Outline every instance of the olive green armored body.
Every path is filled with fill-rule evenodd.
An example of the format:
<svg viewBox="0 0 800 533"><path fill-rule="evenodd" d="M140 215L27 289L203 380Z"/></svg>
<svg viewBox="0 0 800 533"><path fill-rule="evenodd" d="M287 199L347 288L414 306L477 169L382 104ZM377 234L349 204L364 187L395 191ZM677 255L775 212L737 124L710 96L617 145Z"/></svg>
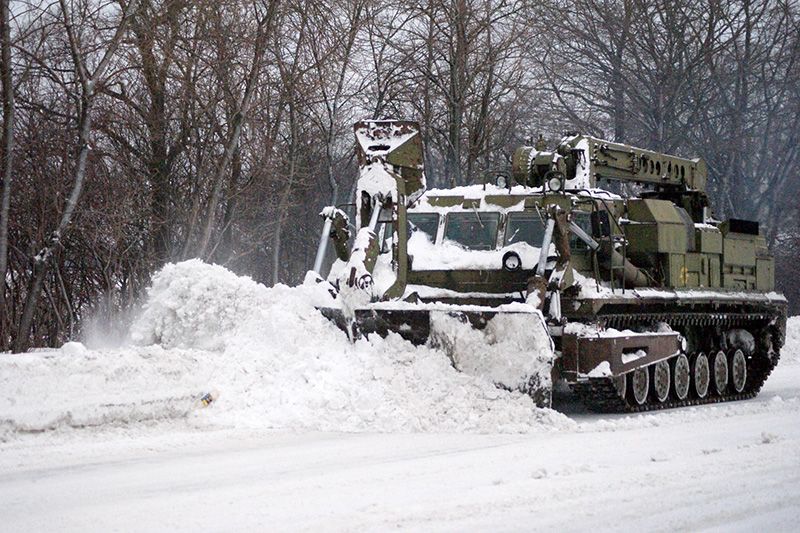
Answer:
<svg viewBox="0 0 800 533"><path fill-rule="evenodd" d="M785 333L786 300L774 291L774 261L756 222L733 219L719 222L709 213L705 165L701 159L684 159L579 135L568 136L550 151L542 142L515 151L508 169L495 175L492 183L442 190L426 190L418 126L410 121L368 121L355 125L360 165L354 243L348 247L348 218L335 208L327 209L324 237L333 236L338 260L329 277L343 305L321 310L352 335L396 333L416 343L439 342L436 315L444 314L480 331L499 318L513 317L517 328L494 328L486 346L498 342L497 336L513 337L540 328L551 342L547 378L524 373L522 381L497 384L529 392L539 405L549 405L552 389L571 390L593 409L604 411L631 411L747 398L756 395L777 362ZM521 343L519 350L524 367L527 347ZM625 196L603 188L625 189ZM460 354L449 353L456 364Z"/></svg>

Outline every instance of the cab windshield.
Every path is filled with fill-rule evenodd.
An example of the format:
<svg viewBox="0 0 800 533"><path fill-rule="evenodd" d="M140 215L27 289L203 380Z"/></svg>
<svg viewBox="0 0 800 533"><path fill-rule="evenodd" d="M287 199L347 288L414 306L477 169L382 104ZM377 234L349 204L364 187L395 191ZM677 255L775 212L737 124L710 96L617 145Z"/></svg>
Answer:
<svg viewBox="0 0 800 533"><path fill-rule="evenodd" d="M526 212L514 212L509 214L507 229L505 235L505 245L510 245L519 242L524 242L534 247L541 247L544 237L545 227L538 213Z"/></svg>
<svg viewBox="0 0 800 533"><path fill-rule="evenodd" d="M438 214L434 213L408 213L407 218L408 222L409 236L417 231L425 233L429 238L431 242L435 242L438 228Z"/></svg>
<svg viewBox="0 0 800 533"><path fill-rule="evenodd" d="M426 235L431 243L435 243L439 220L439 215L435 213L407 213L407 234L409 238L414 234L420 232ZM386 253L392 250L393 236L392 224L389 220L381 224L382 228L379 233L382 237L381 253Z"/></svg>
<svg viewBox="0 0 800 533"><path fill-rule="evenodd" d="M445 231L445 238L472 250L491 250L495 248L496 237L500 214L496 213L474 211L461 213L451 213L447 215Z"/></svg>

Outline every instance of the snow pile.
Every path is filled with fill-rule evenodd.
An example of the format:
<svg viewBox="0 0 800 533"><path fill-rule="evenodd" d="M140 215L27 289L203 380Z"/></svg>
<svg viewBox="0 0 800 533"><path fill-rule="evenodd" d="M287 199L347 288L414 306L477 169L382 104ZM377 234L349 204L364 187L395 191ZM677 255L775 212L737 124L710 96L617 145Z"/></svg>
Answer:
<svg viewBox="0 0 800 533"><path fill-rule="evenodd" d="M22 432L39 432L68 427L136 424L143 421L176 419L197 427L241 427L257 429L400 432L534 432L575 427L575 423L554 411L536 408L529 396L496 388L492 382L514 384L546 364L550 346L541 346L542 339L510 318L508 324L500 321L483 331L480 348L459 356L458 364L466 372L455 371L446 351L430 347L416 347L394 334L385 339L373 336L352 343L313 307L333 303L324 285L310 276L302 286L266 288L219 267L190 261L167 267L154 278L147 305L131 333L140 345L110 350L88 350L80 343L69 343L60 349L0 357L0 442ZM800 317L790 318L781 364L798 364L800 349ZM216 388L221 396L207 408L195 409L198 398ZM520 341L538 355L522 361L511 356L520 353ZM483 350L493 352L492 365L487 366ZM461 342L461 336L477 332L458 332L455 342Z"/></svg>
<svg viewBox="0 0 800 533"><path fill-rule="evenodd" d="M417 348L395 335L385 339L373 335L350 346L339 331L323 333L321 328L313 333L322 337L312 345L299 346L292 352L274 351L262 360L255 352L252 336L237 347L242 371L219 376L215 382L223 395L218 406L205 413L221 423L235 419L236 424L280 428L300 428L339 431L427 431L526 432L548 425L570 424L555 412L536 409L528 396L500 391L488 381L457 372L441 352L423 347ZM253 354L248 362L243 361L248 353Z"/></svg>
<svg viewBox="0 0 800 533"><path fill-rule="evenodd" d="M83 427L166 419L182 417L192 408L197 392L205 386L202 369L205 351L177 349L166 350L157 345L119 350L88 350L80 343L71 342L56 350L16 355L3 355L0 359L0 443L16 432L38 432L65 427Z"/></svg>
<svg viewBox="0 0 800 533"><path fill-rule="evenodd" d="M395 335L385 339L375 336L351 344L343 333L320 315L313 305L312 283L299 287L257 288L258 295L238 309L237 327L223 337L224 349L208 355L217 361L216 369L209 378L209 384L222 392L219 403L201 415L215 422L268 427L355 431L525 431L564 419L553 412L536 409L528 396L500 392L488 381L457 372L443 353L433 349L414 346ZM166 292L174 305L166 306L170 316L193 316L201 311L192 308L201 300L194 297L195 290L186 288L183 299L179 294L187 278L196 279L212 267L200 264L177 265L187 270L163 286L154 282L152 300L160 301ZM251 282L227 272L227 283L214 283L237 295L249 289ZM220 305L220 311L229 317L230 309ZM174 307L184 310L176 315L170 311ZM218 294L214 298L226 299Z"/></svg>
<svg viewBox="0 0 800 533"><path fill-rule="evenodd" d="M277 286L269 289L216 266L191 261L168 266L154 277L148 303L131 336L144 346L97 352L73 344L60 350L0 358L0 421L6 433L178 417L197 425L337 431L370 431L527 432L575 425L555 411L536 408L529 396L500 390L488 380L456 371L443 351L427 347L415 347L395 334L385 339L375 336L352 343L314 308L313 302L330 297L311 277L300 287ZM205 409L193 409L197 398L215 388L221 397Z"/></svg>
<svg viewBox="0 0 800 533"><path fill-rule="evenodd" d="M551 373L554 356L553 347L542 316L538 309L532 308L497 315L490 319L483 330L474 329L466 319L446 312L431 312L431 335L434 343L444 349L457 369L470 375L482 377L504 388L523 391L552 389ZM529 307L521 304L520 308Z"/></svg>
<svg viewBox="0 0 800 533"><path fill-rule="evenodd" d="M781 356L779 364L800 364L800 316L789 317L787 321L786 339L783 347L781 350Z"/></svg>
<svg viewBox="0 0 800 533"><path fill-rule="evenodd" d="M237 327L248 311L270 303L270 297L273 293L280 294L282 286L272 291L248 278L235 276L221 266L207 265L196 259L179 264L170 264L154 277L143 315L136 323L131 333L132 339L138 344L159 344L166 348L179 347L193 347L210 350L223 348L226 340Z"/></svg>

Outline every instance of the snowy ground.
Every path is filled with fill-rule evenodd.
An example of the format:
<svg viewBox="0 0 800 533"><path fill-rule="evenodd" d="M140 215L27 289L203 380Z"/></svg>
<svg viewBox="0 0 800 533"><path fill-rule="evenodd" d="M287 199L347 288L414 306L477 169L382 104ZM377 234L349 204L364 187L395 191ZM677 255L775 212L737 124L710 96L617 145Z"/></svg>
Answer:
<svg viewBox="0 0 800 533"><path fill-rule="evenodd" d="M800 317L792 318L781 362L759 396L749 401L630 416L593 415L537 409L526 396L500 391L482 379L456 372L440 351L412 346L398 338L361 340L354 345L315 312L310 301L324 297L312 287L267 289L215 267L189 262L166 269L155 281L146 310L133 329L134 346L92 350L78 343L22 356L0 355L0 531L153 531L157 530L372 531L494 531L643 529L647 530L796 531L800 512ZM194 409L196 399L213 388L220 391L219 399L206 408Z"/></svg>

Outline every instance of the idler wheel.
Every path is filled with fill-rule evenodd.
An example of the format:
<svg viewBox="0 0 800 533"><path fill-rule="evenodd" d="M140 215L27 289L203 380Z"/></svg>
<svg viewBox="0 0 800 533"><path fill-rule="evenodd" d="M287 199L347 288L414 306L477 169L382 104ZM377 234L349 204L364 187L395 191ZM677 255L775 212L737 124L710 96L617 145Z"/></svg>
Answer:
<svg viewBox="0 0 800 533"><path fill-rule="evenodd" d="M649 391L650 381L650 373L646 367L638 368L629 374L630 378L630 385L631 395L636 404L641 406L646 403Z"/></svg>
<svg viewBox="0 0 800 533"><path fill-rule="evenodd" d="M723 351L719 351L714 357L713 368L714 386L716 394L721 396L724 395L728 384L728 364L726 355Z"/></svg>
<svg viewBox="0 0 800 533"><path fill-rule="evenodd" d="M743 352L741 349L737 349L731 357L730 366L730 375L731 383L736 393L740 393L744 390L747 378L746 360Z"/></svg>
<svg viewBox="0 0 800 533"><path fill-rule="evenodd" d="M673 359L672 371L673 379L673 389L675 396L678 400L685 400L688 396L690 384L690 366L689 361L686 355L682 353Z"/></svg>
<svg viewBox="0 0 800 533"><path fill-rule="evenodd" d="M699 398L705 398L708 392L710 381L710 367L708 357L702 352L695 357L694 362L692 376L693 376L694 390L695 395Z"/></svg>
<svg viewBox="0 0 800 533"><path fill-rule="evenodd" d="M668 361L664 360L653 365L653 391L655 399L660 403L664 403L668 398L670 387L670 369Z"/></svg>

